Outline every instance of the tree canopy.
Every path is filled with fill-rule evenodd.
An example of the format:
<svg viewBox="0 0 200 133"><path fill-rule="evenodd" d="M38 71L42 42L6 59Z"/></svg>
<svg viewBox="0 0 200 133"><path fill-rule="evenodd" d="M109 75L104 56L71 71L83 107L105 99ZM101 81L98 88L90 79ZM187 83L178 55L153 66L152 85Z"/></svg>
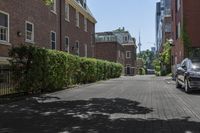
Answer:
<svg viewBox="0 0 200 133"><path fill-rule="evenodd" d="M149 50L145 50L147 51L142 51L142 52L138 54L138 58L142 58L144 61L145 68L149 68L149 69L153 68L152 63L152 62L155 58L155 56L154 52L153 52Z"/></svg>

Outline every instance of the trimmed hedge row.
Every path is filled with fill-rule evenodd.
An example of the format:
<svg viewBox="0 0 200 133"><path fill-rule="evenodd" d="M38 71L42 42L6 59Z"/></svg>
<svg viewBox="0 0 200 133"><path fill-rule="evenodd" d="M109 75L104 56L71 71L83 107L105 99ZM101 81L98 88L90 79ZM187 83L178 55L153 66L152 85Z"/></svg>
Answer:
<svg viewBox="0 0 200 133"><path fill-rule="evenodd" d="M16 83L16 87L19 91L34 92L42 92L58 90L73 84L91 83L99 80L103 80L111 78L115 78L120 77L122 70L122 66L121 64L100 60L89 58L83 58L69 54L65 52L46 49L33 46L22 45L21 47L16 47L11 49L9 54L12 59L11 61L11 67L13 70L13 78Z"/></svg>

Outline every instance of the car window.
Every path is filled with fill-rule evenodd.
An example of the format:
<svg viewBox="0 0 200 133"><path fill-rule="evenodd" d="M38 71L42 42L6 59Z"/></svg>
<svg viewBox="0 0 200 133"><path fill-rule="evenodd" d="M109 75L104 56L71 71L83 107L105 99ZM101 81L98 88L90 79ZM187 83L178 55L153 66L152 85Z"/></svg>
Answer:
<svg viewBox="0 0 200 133"><path fill-rule="evenodd" d="M181 67L187 67L186 60L185 60L181 63Z"/></svg>

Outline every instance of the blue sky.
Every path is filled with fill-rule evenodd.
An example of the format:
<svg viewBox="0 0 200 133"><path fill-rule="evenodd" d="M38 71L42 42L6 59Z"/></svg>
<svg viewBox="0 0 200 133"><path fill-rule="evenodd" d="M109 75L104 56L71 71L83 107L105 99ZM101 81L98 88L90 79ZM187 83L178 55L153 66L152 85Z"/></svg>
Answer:
<svg viewBox="0 0 200 133"><path fill-rule="evenodd" d="M138 42L139 32L141 32L142 51L143 50L150 49L153 45L154 47L155 39L155 14L156 0L87 0L88 5L93 14L97 20L98 22L96 25L96 32L109 31L116 29L120 27L125 27L125 29L129 31L133 37L135 37Z"/></svg>

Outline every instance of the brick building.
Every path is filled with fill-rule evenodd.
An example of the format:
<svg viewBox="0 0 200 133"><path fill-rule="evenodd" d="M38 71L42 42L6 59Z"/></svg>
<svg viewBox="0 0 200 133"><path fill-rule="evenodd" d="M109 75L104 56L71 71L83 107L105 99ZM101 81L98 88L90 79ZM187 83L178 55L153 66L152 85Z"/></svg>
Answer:
<svg viewBox="0 0 200 133"><path fill-rule="evenodd" d="M95 54L95 58L101 59L113 62L117 62L123 64L123 66L125 62L124 61L124 56L125 58L124 51L124 47L117 41L117 37L115 36L113 32L103 32L99 33L96 33L96 37Z"/></svg>
<svg viewBox="0 0 200 133"><path fill-rule="evenodd" d="M48 7L42 0L5 0L1 1L0 8L0 63L5 63L7 59L8 55L8 50L12 47L18 46L25 43L28 45L35 45L41 47L52 49L60 50L64 51L81 56L94 57L94 41L95 25L96 21L86 4L86 0L54 0L54 3Z"/></svg>
<svg viewBox="0 0 200 133"><path fill-rule="evenodd" d="M124 48L125 52L125 65L124 63L125 67L125 75L132 75L130 76L136 75L137 71L137 65L136 61L137 63L136 54L136 48L137 50L135 43L135 41L133 42L134 41L122 44Z"/></svg>
<svg viewBox="0 0 200 133"><path fill-rule="evenodd" d="M160 2L157 2L156 5L156 41L157 53L162 52L163 48L163 46L166 42L167 40L171 39L172 34L171 31L172 33L171 26L171 18L172 20L171 11L171 0L160 0Z"/></svg>
<svg viewBox="0 0 200 133"><path fill-rule="evenodd" d="M200 36L199 38L200 30L200 26L199 28L200 20L200 1L198 0L172 0L172 21L173 41L174 45L172 48L172 65L174 65L178 64L185 58L191 55L188 54L188 46L193 49L195 49L200 48Z"/></svg>
<svg viewBox="0 0 200 133"><path fill-rule="evenodd" d="M133 39L128 31L125 31L124 27L123 29L118 29L114 31L96 33L95 55L96 58L110 61L115 62L122 63L120 64L124 65L124 74L127 75L135 75L136 73L136 50L135 39Z"/></svg>

